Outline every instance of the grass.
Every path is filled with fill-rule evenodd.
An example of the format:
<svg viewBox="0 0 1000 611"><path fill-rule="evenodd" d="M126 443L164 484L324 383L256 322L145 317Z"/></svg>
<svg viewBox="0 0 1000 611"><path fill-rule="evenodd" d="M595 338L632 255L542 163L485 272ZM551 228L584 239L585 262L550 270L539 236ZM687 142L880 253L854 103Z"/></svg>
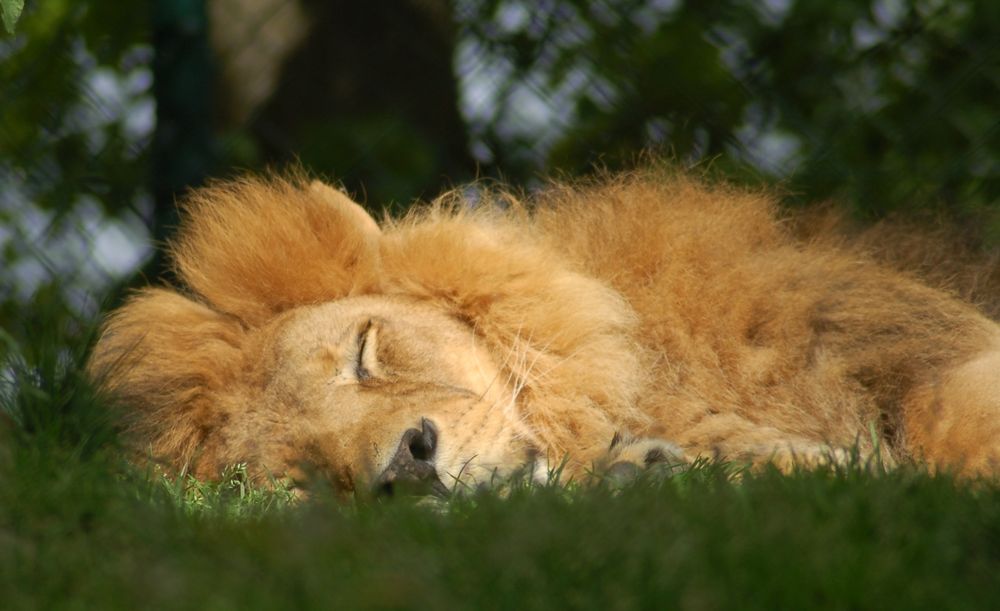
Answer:
<svg viewBox="0 0 1000 611"><path fill-rule="evenodd" d="M732 481L724 465L706 463L673 478L648 478L620 487L509 486L504 493L477 493L434 504L407 501L338 503L320 490L310 501L295 503L288 492L249 487L239 465L229 470L218 484L145 473L124 461L104 404L90 392L74 364L81 355L52 350L22 357L0 397L10 421L0 434L0 602L2 609L269 609L280 608L503 609L617 609L992 608L1000 598L1000 487L987 483L961 483L912 468L873 474L859 467L784 475L768 471Z"/></svg>

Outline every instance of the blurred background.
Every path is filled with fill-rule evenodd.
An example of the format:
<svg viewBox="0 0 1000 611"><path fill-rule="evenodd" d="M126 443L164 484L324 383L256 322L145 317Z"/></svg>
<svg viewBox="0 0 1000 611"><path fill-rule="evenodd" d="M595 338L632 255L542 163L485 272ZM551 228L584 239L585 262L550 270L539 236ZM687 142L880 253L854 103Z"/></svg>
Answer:
<svg viewBox="0 0 1000 611"><path fill-rule="evenodd" d="M779 184L789 203L835 199L863 221L894 215L948 220L976 248L1000 244L1000 3L995 0L603 0L386 0L366 3L335 0L28 0L12 31L0 31L0 350L15 351L58 322L62 338L81 333L130 283L155 281L163 271L154 246L168 236L176 220L175 198L212 177L296 163L346 188L370 209L400 209L472 178L498 178L529 189L554 173L584 174L596 167L629 168L645 150L740 181Z"/></svg>

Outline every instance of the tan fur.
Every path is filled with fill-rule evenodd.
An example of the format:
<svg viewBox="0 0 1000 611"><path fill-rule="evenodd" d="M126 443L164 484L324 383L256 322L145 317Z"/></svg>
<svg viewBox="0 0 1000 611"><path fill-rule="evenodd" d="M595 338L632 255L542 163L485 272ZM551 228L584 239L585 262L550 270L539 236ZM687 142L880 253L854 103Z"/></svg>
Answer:
<svg viewBox="0 0 1000 611"><path fill-rule="evenodd" d="M229 462L248 461L258 474L301 476L304 470L319 468L347 491L379 476L404 432L428 418L441 432L434 465L446 483L482 481L539 460L550 468L566 457L572 473L622 457L716 456L784 467L843 459L853 447L866 456L880 450L887 461L919 458L933 467L994 475L1000 455L1000 328L967 303L871 261L862 247L816 235L798 240L768 195L651 171L582 186L555 186L524 206L509 194L485 195L474 209L456 194L380 228L360 207L332 188L300 179L249 178L200 190L188 201L186 222L170 250L190 297L169 289L146 289L110 317L93 357L90 370L130 406L129 429L152 455L210 478Z"/></svg>

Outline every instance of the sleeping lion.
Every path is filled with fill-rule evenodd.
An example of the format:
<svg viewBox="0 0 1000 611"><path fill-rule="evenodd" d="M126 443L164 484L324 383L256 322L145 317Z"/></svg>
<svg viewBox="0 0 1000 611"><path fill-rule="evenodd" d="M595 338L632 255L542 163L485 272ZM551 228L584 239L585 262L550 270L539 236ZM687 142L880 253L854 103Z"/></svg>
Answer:
<svg viewBox="0 0 1000 611"><path fill-rule="evenodd" d="M339 190L298 177L245 178L200 189L187 199L181 229L168 249L182 286L142 289L108 318L88 368L96 381L124 405L125 428L138 453L209 480L229 464L246 463L254 477L300 481L319 473L342 492L411 490L436 493L483 484L525 470L536 478L561 468L563 477L580 477L597 469L631 469L707 457L786 469L860 457L891 463L918 459L933 470L992 476L1000 462L1000 327L970 305L847 249L794 239L769 195L648 170L585 186L553 186L524 205L508 194L480 194L473 203L453 194L397 220L376 221Z"/></svg>

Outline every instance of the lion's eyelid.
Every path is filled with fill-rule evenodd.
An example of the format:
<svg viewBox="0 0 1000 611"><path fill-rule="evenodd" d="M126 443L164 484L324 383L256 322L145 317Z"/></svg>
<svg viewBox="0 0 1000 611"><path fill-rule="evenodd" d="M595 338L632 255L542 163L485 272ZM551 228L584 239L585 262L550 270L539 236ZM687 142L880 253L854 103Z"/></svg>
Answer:
<svg viewBox="0 0 1000 611"><path fill-rule="evenodd" d="M372 371L377 363L377 327L372 319L368 319L361 327L357 337L357 345L355 363L355 371L356 377L359 382L363 382L374 378Z"/></svg>

